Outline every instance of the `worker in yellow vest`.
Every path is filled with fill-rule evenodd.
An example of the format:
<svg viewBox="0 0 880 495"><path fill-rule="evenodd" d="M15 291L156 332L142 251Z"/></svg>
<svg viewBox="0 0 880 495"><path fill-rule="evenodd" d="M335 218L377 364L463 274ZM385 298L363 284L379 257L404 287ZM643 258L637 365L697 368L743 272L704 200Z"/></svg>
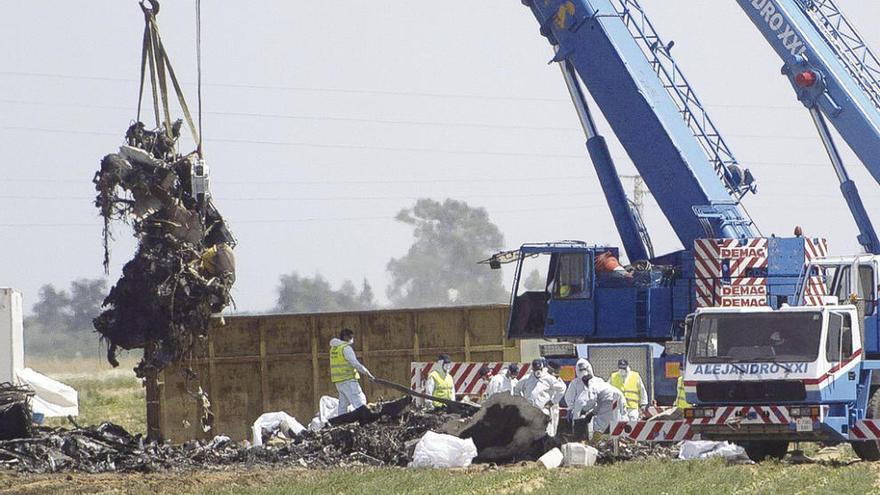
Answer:
<svg viewBox="0 0 880 495"><path fill-rule="evenodd" d="M675 407L682 410L692 407L686 400L683 376L683 369L678 378L677 385L677 394L675 403Z"/></svg>
<svg viewBox="0 0 880 495"><path fill-rule="evenodd" d="M359 384L360 374L365 374L371 381L375 379L368 369L358 361L353 347L354 335L352 329L344 328L340 333L338 338L333 338L330 342L330 352L329 350L331 380L335 385L339 395L337 411L337 416L346 413L350 406L354 412L362 408L366 409L366 397Z"/></svg>
<svg viewBox="0 0 880 495"><path fill-rule="evenodd" d="M452 367L451 358L446 354L440 354L433 370L429 375L426 385L426 393L434 397L454 401L456 396L454 379L450 372ZM434 400L431 404L435 407L445 407L444 403Z"/></svg>
<svg viewBox="0 0 880 495"><path fill-rule="evenodd" d="M622 392L626 400L626 413L628 421L639 421L642 412L647 410L648 402L647 392L643 382L639 373L630 369L627 359L620 359L618 362L618 371L611 374L610 383Z"/></svg>

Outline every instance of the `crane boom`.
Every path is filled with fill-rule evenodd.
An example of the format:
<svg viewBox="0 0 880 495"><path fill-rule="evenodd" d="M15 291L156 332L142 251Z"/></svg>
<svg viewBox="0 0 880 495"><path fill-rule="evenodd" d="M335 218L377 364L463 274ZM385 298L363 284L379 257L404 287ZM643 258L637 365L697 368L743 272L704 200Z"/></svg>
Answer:
<svg viewBox="0 0 880 495"><path fill-rule="evenodd" d="M782 73L788 77L800 100L809 110L839 179L841 191L859 230L858 241L868 253L880 254L880 240L863 204L855 183L849 176L826 124L826 120L832 124L876 180L880 183L880 61L833 0L736 0L740 6L784 62Z"/></svg>
<svg viewBox="0 0 880 495"><path fill-rule="evenodd" d="M541 31L556 48L555 62L563 62L574 71L590 93L641 175L682 244L689 249L696 239L710 237L737 239L756 237L755 228L738 200L753 187L751 174L741 169L702 106L694 91L671 55L671 45L663 42L636 0L536 0L526 2L541 25ZM621 200L609 198L610 206Z"/></svg>

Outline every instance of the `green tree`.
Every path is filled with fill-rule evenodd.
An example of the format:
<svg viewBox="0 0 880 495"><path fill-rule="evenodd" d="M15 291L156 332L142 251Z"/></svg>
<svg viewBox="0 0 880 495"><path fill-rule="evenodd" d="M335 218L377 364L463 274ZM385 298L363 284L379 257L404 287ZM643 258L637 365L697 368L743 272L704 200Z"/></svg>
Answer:
<svg viewBox="0 0 880 495"><path fill-rule="evenodd" d="M469 304L502 303L508 301L508 294L503 284L501 271L488 269L476 262L503 248L504 238L498 227L491 222L485 208L470 207L466 202L448 199L442 203L429 199L419 199L413 207L401 210L395 219L412 227L415 240L405 256L389 260L387 267L392 279L386 293L394 307L415 307Z"/></svg>
<svg viewBox="0 0 880 495"><path fill-rule="evenodd" d="M35 322L47 329L67 330L69 325L70 316L70 307L71 299L67 291L56 289L53 284L46 284L39 289L38 296L39 298L32 308Z"/></svg>
<svg viewBox="0 0 880 495"><path fill-rule="evenodd" d="M32 306L32 314L24 319L25 351L27 355L51 355L57 357L61 356L94 355L100 352L99 338L94 332L92 321L100 312L100 308L106 292L106 280L102 278L80 279L71 282L69 290L58 290L51 284L43 285L39 290L37 302Z"/></svg>
<svg viewBox="0 0 880 495"><path fill-rule="evenodd" d="M72 282L70 288L70 311L71 315L70 328L76 331L80 331L92 328L92 320L100 314L102 304L107 292L107 284L106 280L102 278L96 279L79 279Z"/></svg>
<svg viewBox="0 0 880 495"><path fill-rule="evenodd" d="M278 294L275 310L281 312L301 313L343 311L352 311L370 309L375 306L372 300L372 290L366 279L359 294L354 284L349 280L344 281L338 290L334 290L326 279L318 273L313 278L301 276L297 273L293 273L281 276L279 285L277 289Z"/></svg>

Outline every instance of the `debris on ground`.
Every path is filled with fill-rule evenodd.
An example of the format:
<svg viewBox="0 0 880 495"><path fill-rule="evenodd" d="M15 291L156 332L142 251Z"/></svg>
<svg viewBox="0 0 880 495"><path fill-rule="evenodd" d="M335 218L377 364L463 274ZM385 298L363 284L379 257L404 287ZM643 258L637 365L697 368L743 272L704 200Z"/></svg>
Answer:
<svg viewBox="0 0 880 495"><path fill-rule="evenodd" d="M608 464L616 462L644 459L673 460L678 458L680 450L678 444L656 443L629 442L620 440L616 455L612 439L605 439L597 442L596 448L599 452L597 464Z"/></svg>
<svg viewBox="0 0 880 495"><path fill-rule="evenodd" d="M141 435L132 435L117 425L106 423L96 427L76 428L72 430L40 428L34 438L19 440L0 441L0 465L23 472L36 473L70 471L94 473L103 472L146 472L203 469L224 469L237 467L281 464L315 468L343 467L356 465L383 466L406 466L412 459L414 446L426 432L439 429L441 425L461 417L442 410L417 411L406 408L396 416L382 415L375 422L363 425L353 424L326 427L316 432L304 430L290 441L271 440L263 447L253 447L247 442L232 442L226 437L216 437L210 441L191 441L181 445L172 445L146 441Z"/></svg>
<svg viewBox="0 0 880 495"><path fill-rule="evenodd" d="M489 398L475 415L462 422L453 422L446 425L439 431L463 438L472 438L478 450L477 462L512 462L522 460L535 460L553 448L559 446L559 442L547 435L546 430L549 418L542 410L536 407L523 398L505 394L496 394Z"/></svg>
<svg viewBox="0 0 880 495"><path fill-rule="evenodd" d="M139 472L234 469L244 467L283 465L320 469L359 466L408 466L418 457L424 465L449 463L459 465L469 462L511 462L537 459L554 450L552 466L559 461L567 465L589 465L594 454L588 447L573 453L571 444L559 451L559 442L546 435L546 415L522 399L499 394L488 401L480 411L471 417L442 408L423 410L414 408L410 397L371 406L372 421L325 426L318 431L296 428L299 433L289 432L291 438L270 438L261 446L252 446L248 441L236 442L225 436L217 436L209 441L192 441L179 445L149 442L141 435L133 435L113 423L71 429L38 427L32 437L0 441L0 467L27 473L73 472ZM637 459L677 459L679 452L677 447L621 442L616 456L610 439L598 442L598 464ZM425 455L425 438L446 438L447 434L456 437L456 444L471 444L475 449L448 448L442 456Z"/></svg>
<svg viewBox="0 0 880 495"><path fill-rule="evenodd" d="M0 440L9 440L27 438L32 435L32 423L31 400L34 394L33 390L26 386L14 385L8 382L2 382L0 386Z"/></svg>

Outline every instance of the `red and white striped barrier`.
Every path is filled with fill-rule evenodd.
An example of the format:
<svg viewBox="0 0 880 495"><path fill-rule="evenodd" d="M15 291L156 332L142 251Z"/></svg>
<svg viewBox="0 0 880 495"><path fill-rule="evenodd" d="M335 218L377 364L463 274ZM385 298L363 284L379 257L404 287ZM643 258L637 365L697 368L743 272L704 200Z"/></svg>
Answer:
<svg viewBox="0 0 880 495"><path fill-rule="evenodd" d="M860 420L855 423L850 430L849 436L850 440L880 440L880 420L874 419L863 419L865 420Z"/></svg>
<svg viewBox="0 0 880 495"><path fill-rule="evenodd" d="M692 431L691 426L686 420L662 420L656 421L618 422L613 424L611 428L611 437L613 438L644 442L675 442L698 439L700 437Z"/></svg>
<svg viewBox="0 0 880 495"><path fill-rule="evenodd" d="M454 362L450 371L454 381L456 393L462 395L482 396L488 384L487 380L480 379L478 375L480 367L487 366L493 375L500 372L513 362ZM411 362L411 389L424 393L426 383L431 372L438 367L437 362ZM530 371L530 363L516 363L521 368L517 378L522 378Z"/></svg>
<svg viewBox="0 0 880 495"><path fill-rule="evenodd" d="M805 238L805 259L808 261L826 257L828 252L828 246L827 239L823 238Z"/></svg>

